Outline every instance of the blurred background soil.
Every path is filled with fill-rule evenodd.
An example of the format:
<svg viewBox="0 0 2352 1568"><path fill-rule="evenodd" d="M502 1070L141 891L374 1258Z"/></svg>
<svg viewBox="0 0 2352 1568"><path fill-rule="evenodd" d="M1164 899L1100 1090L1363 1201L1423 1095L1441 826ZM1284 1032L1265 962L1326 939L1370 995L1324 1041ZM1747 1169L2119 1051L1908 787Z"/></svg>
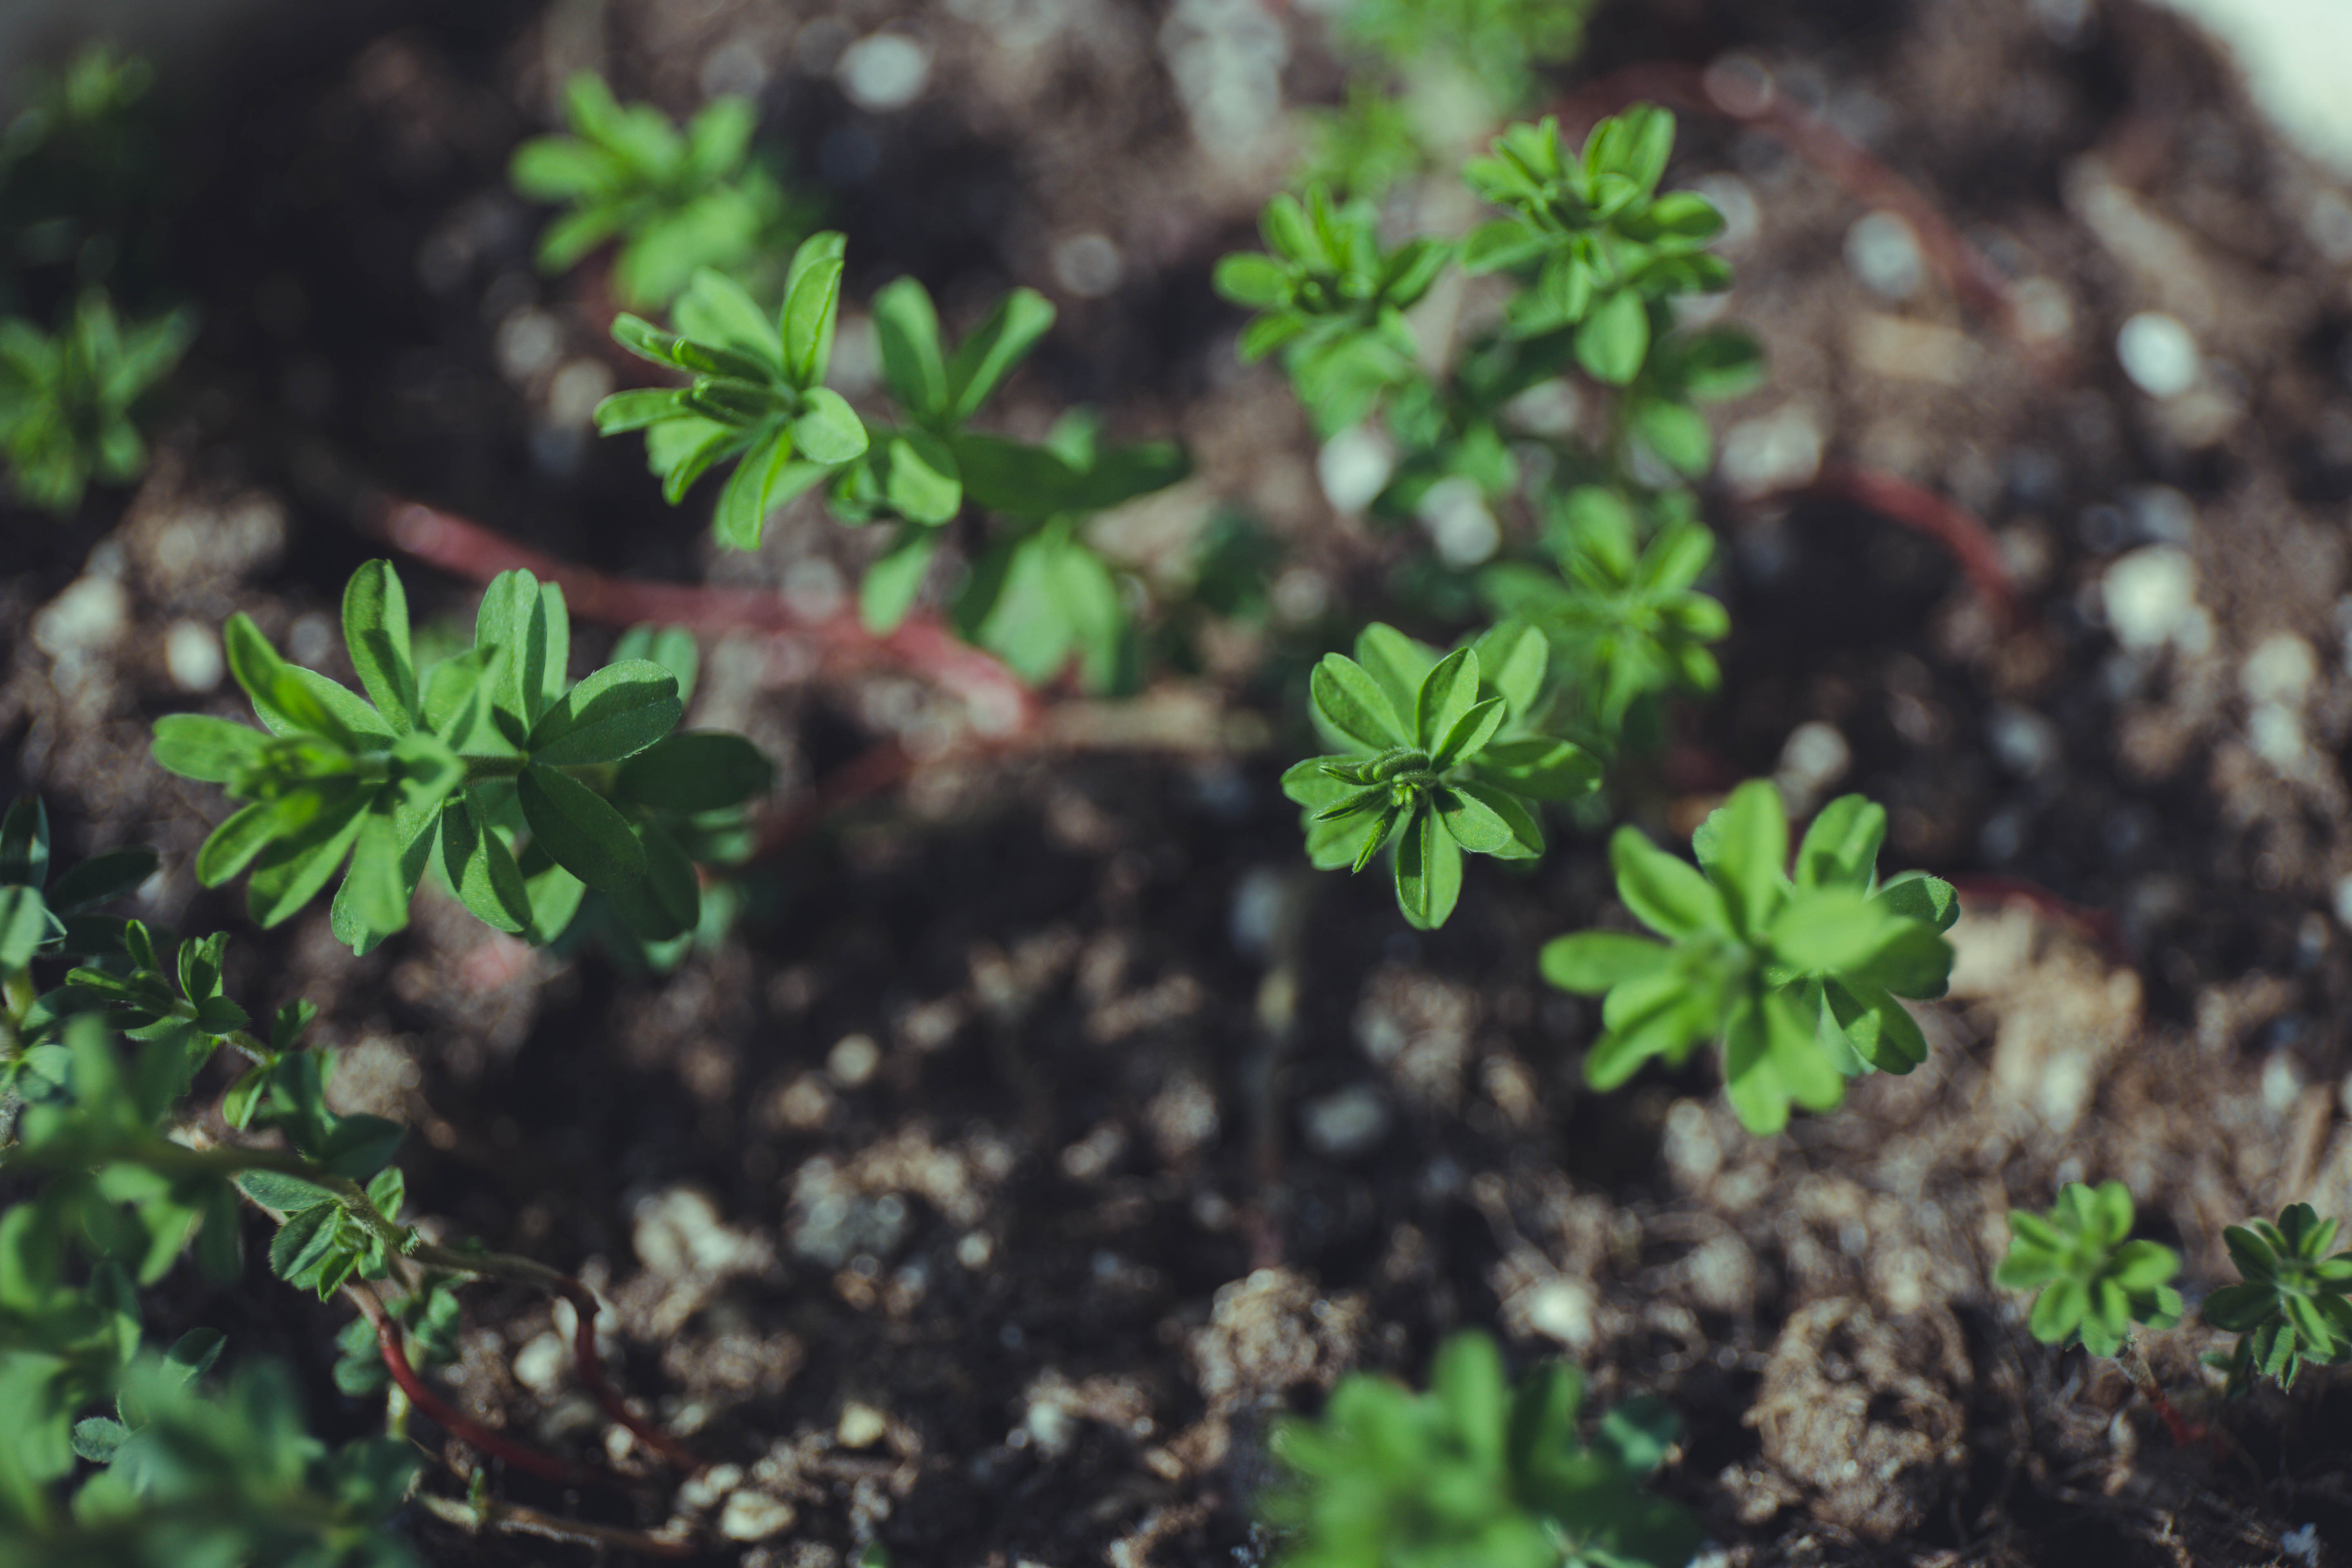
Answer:
<svg viewBox="0 0 2352 1568"><path fill-rule="evenodd" d="M2352 1214L2346 1014L2352 895L2345 503L2352 494L2352 221L2345 175L2284 142L2190 23L2130 0L1615 4L1602 7L1563 105L1625 65L1669 59L1766 79L1916 186L1998 278L2005 314L1956 299L1908 228L1758 130L1687 116L1671 174L1722 205L1738 279L1724 311L1766 342L1769 384L1717 416L1725 690L1679 714L1673 745L1625 808L1658 836L1685 834L1732 781L1774 775L1800 810L1857 788L1890 809L1888 863L1954 877L1968 893L1952 1000L1923 1009L1930 1060L1768 1141L1737 1127L1706 1064L1593 1098L1577 1071L1596 1011L1538 984L1535 951L1558 931L1618 921L1599 837L1566 829L1532 875L1477 860L1449 926L1407 933L1381 880L1307 874L1275 776L1295 754L1300 661L1378 612L1391 568L1426 545L1329 506L1305 424L1276 374L1235 362L1237 319L1206 283L1298 150L1286 108L1336 99L1343 78L1319 11L1252 0L940 0L937 5L478 0L257 26L245 47L165 73L181 195L168 286L205 312L156 469L134 497L98 496L68 523L0 510L0 783L46 793L69 850L148 841L166 855L146 913L233 931L232 990L260 1007L307 995L341 1056L339 1101L405 1120L411 1202L447 1227L575 1269L609 1298L619 1375L720 1466L681 1500L746 1564L840 1568L877 1538L898 1563L1201 1568L1265 1560L1249 1521L1268 1420L1360 1366L1420 1377L1439 1336L1469 1324L1588 1367L1601 1402L1654 1391L1689 1424L1664 1486L1706 1513L1717 1564L2315 1564L2352 1555L2351 1394L2330 1376L2221 1408L2196 1321L2146 1342L2176 1401L2230 1435L2222 1451L2175 1448L2111 1364L2038 1346L1990 1279L2012 1204L2042 1207L2065 1180L2125 1180L2194 1297L2231 1278L2221 1228L2297 1199ZM807 616L836 608L871 541L798 509L748 558L710 550L701 499L665 510L632 442L591 438L593 402L626 379L597 268L542 279L504 163L576 68L682 115L716 90L756 95L772 148L849 236L849 300L912 271L960 325L1015 281L1054 297L1061 323L1013 388L1007 425L1027 433L1085 400L1122 437L1181 436L1197 477L1102 526L1105 543L1163 592L1187 676L1127 718L1073 704L1036 744L984 745L964 703L903 670L835 671L788 637L709 637L694 722L742 728L780 761L782 814L894 736L918 762L906 784L792 836L758 870L734 935L666 975L522 948L426 894L411 931L355 961L316 910L266 934L187 869L221 800L152 766L145 730L166 710L239 713L213 627L241 607L296 658L347 678L333 609L391 495L425 502L608 574L772 589ZM558 1447L601 1440L543 1301L478 1291L455 1394L479 1415ZM338 1316L268 1282L226 1296L175 1275L169 1309L304 1368L322 1431L365 1424L326 1378ZM1856 467L1900 476L1983 520L2020 605L2005 619L1934 542L1814 483ZM1279 561L1265 606L1232 616L1184 595L1205 542L1240 517ZM422 1516L408 1523L436 1563L575 1563L574 1548L460 1535ZM470 622L469 584L406 562L419 615ZM848 388L876 373L855 321L842 333Z"/></svg>

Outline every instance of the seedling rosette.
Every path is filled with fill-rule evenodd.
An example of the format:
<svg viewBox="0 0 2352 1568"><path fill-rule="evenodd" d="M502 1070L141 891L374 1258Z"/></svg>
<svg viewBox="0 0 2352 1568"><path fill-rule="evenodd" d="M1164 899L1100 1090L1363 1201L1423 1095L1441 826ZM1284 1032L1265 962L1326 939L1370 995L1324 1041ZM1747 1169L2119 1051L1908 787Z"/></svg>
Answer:
<svg viewBox="0 0 2352 1568"><path fill-rule="evenodd" d="M1995 1272L1994 1281L2004 1289L2038 1290L2028 1319L2029 1332L2043 1342L2061 1346L2078 1341L2094 1353L2113 1357L2123 1348L2135 1324L2168 1329L2180 1320L2181 1296L2167 1283L2179 1269L2179 1255L2157 1243L2128 1239L2135 1219L2133 1201L2123 1183L2110 1180L2095 1189L2083 1183L2068 1184L2046 1215L2011 1210L2011 1247Z"/></svg>
<svg viewBox="0 0 2352 1568"><path fill-rule="evenodd" d="M1460 891L1464 852L1528 860L1543 854L1545 837L1528 802L1574 798L1596 786L1599 768L1580 747L1530 731L1548 664L1544 640L1522 625L1507 623L1444 657L1384 625L1370 626L1358 640L1355 658L1328 654L1310 678L1315 714L1326 733L1352 750L1309 760L1288 769L1282 781L1286 795L1304 807L1309 856L1317 868L1364 869L1391 839L1397 844L1393 873L1400 909L1415 929L1434 929L1449 917Z"/></svg>
<svg viewBox="0 0 2352 1568"><path fill-rule="evenodd" d="M1585 1058L1585 1079L1596 1089L1616 1089L1654 1056L1678 1066L1704 1041L1722 1044L1727 1092L1744 1126L1761 1135L1782 1130L1793 1106L1822 1112L1841 1104L1847 1078L1873 1069L1906 1074L1926 1058L1926 1037L1897 998L1934 999L1946 990L1953 952L1943 934L1958 914L1950 885L1916 872L1878 883L1874 866L1886 825L1884 809L1856 795L1835 800L1815 818L1788 874L1788 823L1777 789L1767 780L1743 784L1693 837L1697 868L1655 847L1634 827L1620 827L1610 844L1620 897L1633 915L1665 941L1602 931L1555 938L1542 952L1542 970L1550 983L1584 994L1603 994L1603 1034Z"/></svg>
<svg viewBox="0 0 2352 1568"><path fill-rule="evenodd" d="M2242 1394L2258 1375L2291 1388L2303 1364L2342 1364L2352 1356L2352 1251L2326 1254L2339 1229L2337 1220L2319 1218L2310 1205L2299 1203L2285 1208L2276 1225L2260 1219L2224 1230L2224 1241L2241 1276L2241 1283L2218 1289L2206 1297L2201 1310L2208 1323L2240 1335L2231 1354L2213 1363L2227 1369L2231 1394Z"/></svg>

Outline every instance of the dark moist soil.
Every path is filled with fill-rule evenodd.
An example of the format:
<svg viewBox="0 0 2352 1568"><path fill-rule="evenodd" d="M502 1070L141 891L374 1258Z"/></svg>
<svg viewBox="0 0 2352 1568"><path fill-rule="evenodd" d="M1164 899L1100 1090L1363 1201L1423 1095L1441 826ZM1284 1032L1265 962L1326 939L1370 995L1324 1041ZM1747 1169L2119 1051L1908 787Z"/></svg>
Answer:
<svg viewBox="0 0 2352 1568"><path fill-rule="evenodd" d="M2340 1380L2220 1405L2199 1326L2146 1337L2158 1375L2228 1452L2177 1448L2112 1365L2036 1345L1990 1279L2011 1203L2042 1205L2063 1180L2125 1180L2195 1296L2229 1278L2221 1227L2297 1199L2352 1213L2352 1136L2344 1129L2347 842L2344 501L2352 486L2343 187L2280 144L2197 35L2138 4L1673 5L1611 8L1577 74L1738 51L1912 182L2006 278L2054 372L1931 277L1903 301L1868 292L1841 258L1861 206L1760 134L1688 121L1674 175L1750 198L1727 313L1767 341L1771 383L1721 417L1725 689L1675 716L1672 746L1623 807L1656 833L1685 832L1730 780L1769 773L1802 802L1861 788L1891 810L1889 858L1968 884L1953 1000L1924 1010L1930 1061L1769 1141L1742 1133L1704 1065L1597 1099L1577 1079L1594 1010L1538 985L1536 949L1557 931L1615 921L1599 837L1566 830L1532 876L1475 862L1451 924L1412 936L1376 879L1304 874L1279 773L1301 659L1372 613L1409 541L1328 513L1301 420L1272 375L1238 370L1206 277L1281 171L1204 152L1161 58L1197 10L983 1L821 18L761 4L417 6L405 25L268 39L176 100L176 282L207 322L153 478L62 524L7 512L5 782L47 793L69 849L154 842L169 868L147 913L194 929L229 925L236 994L319 1003L343 1105L402 1117L415 1211L581 1274L609 1298L617 1374L721 1468L677 1496L745 1563L838 1568L876 1539L902 1564L1249 1564L1267 1419L1361 1366L1419 1377L1438 1338L1465 1324L1586 1365L1601 1403L1654 1392L1689 1423L1664 1487L1705 1512L1719 1563L2225 1564L2337 1561L2352 1533ZM1229 505L1288 551L1303 622L1246 625L1194 614L1178 644L1229 712L1269 715L1275 743L1239 750L1196 723L1189 750L972 753L956 704L903 673L817 679L789 647L707 638L698 723L744 727L781 760L783 808L893 732L940 761L788 844L751 879L733 936L661 977L588 951L533 955L427 896L411 931L362 961L332 943L322 907L268 934L186 869L221 801L145 760L156 713L237 709L187 649L239 606L304 660L341 669L331 613L378 490L426 500L606 573L772 584L820 607L870 543L800 512L753 558L715 560L691 507L665 510L629 443L588 440L583 403L615 376L596 270L549 282L528 268L538 216L504 192L503 162L571 68L685 111L708 83L759 82L774 143L850 235L852 297L911 269L964 321L1010 281L1053 290L1063 323L1011 397L1015 428L1090 398L1122 433L1182 435L1202 477L1118 534L1152 571ZM477 1290L454 1398L543 1445L636 1463L570 1383L546 1302ZM2002 626L1935 545L1847 502L1748 499L1805 479L1809 449L1949 496L1991 527L2025 611ZM301 1367L322 1431L365 1428L325 1376L339 1316L268 1283L226 1295L175 1274L156 1310ZM858 110L828 74L841 44L895 20L932 50L929 89L903 110ZM2117 329L2143 310L2177 316L2210 358L2195 391L2158 402L2116 367ZM404 1525L436 1563L575 1563L583 1549L458 1533L417 1511ZM1123 279L1098 300L1055 283L1052 241L1090 231L1118 241ZM666 1510L503 1478L514 1500L612 1523L658 1524ZM1297 93L1339 80L1314 18L1283 14ZM408 563L421 613L465 623L468 584Z"/></svg>

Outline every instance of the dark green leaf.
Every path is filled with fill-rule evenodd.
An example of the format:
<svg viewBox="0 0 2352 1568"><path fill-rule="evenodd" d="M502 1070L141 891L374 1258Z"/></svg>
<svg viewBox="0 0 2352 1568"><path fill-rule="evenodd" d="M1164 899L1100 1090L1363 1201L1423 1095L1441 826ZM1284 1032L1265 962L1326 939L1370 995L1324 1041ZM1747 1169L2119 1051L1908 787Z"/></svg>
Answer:
<svg viewBox="0 0 2352 1568"><path fill-rule="evenodd" d="M532 761L543 766L567 766L616 761L640 752L673 730L683 713L674 675L646 659L607 665L579 682L545 711L530 732L526 745Z"/></svg>
<svg viewBox="0 0 2352 1568"><path fill-rule="evenodd" d="M644 856L625 818L602 797L567 774L535 763L525 767L516 782L518 797L537 844L543 846L555 861L588 886L607 891L626 888L645 876Z"/></svg>
<svg viewBox="0 0 2352 1568"><path fill-rule="evenodd" d="M155 850L142 847L131 847L105 852L83 861L65 872L49 889L46 900L51 910L62 914L76 913L131 892L154 873L160 863Z"/></svg>
<svg viewBox="0 0 2352 1568"><path fill-rule="evenodd" d="M743 736L727 732L688 731L670 735L629 759L615 774L615 794L641 804L688 814L740 805L772 788L773 768L765 756Z"/></svg>

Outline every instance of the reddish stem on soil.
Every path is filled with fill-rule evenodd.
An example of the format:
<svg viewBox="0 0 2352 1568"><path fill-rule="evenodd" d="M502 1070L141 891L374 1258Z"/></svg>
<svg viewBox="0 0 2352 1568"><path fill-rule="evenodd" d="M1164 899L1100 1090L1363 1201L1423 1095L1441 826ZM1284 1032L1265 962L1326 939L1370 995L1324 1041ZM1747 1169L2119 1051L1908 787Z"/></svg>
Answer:
<svg viewBox="0 0 2352 1568"><path fill-rule="evenodd" d="M2205 1442L2220 1457L2227 1452L2218 1434L2209 1427L2189 1421L2168 1400L2147 1359L2136 1342L2126 1339L2116 1356L2119 1364L2164 1424L2175 1446L2185 1448Z"/></svg>
<svg viewBox="0 0 2352 1568"><path fill-rule="evenodd" d="M1907 480L1885 472L1837 465L1824 465L1811 483L1775 499L1810 497L1844 500L1930 538L1949 552L1975 591L2006 630L2016 630L2024 619L2016 589L1990 531L1973 513Z"/></svg>
<svg viewBox="0 0 2352 1568"><path fill-rule="evenodd" d="M959 640L936 616L917 613L887 635L869 633L852 609L817 619L802 616L774 592L682 584L658 584L613 577L525 547L468 519L389 496L378 502L370 526L388 542L420 560L467 580L484 584L503 571L520 568L562 585L571 613L607 626L677 625L702 633L750 632L794 642L840 669L890 666L918 674L968 701L982 729L1015 733L1034 724L1040 710L1037 697L997 659Z"/></svg>
<svg viewBox="0 0 2352 1568"><path fill-rule="evenodd" d="M382 1359L391 1375L416 1409L463 1442L520 1470L564 1485L595 1484L625 1490L626 1484L618 1477L596 1468L562 1459L512 1440L464 1415L436 1394L413 1368L402 1346L399 1328L372 1292L350 1292L375 1330Z"/></svg>
<svg viewBox="0 0 2352 1568"><path fill-rule="evenodd" d="M606 1415L668 1461L692 1473L703 1469L708 1463L684 1444L629 1410L619 1394L605 1378L596 1343L594 1323L599 1306L593 1293L580 1281L566 1279L563 1293L573 1308L576 1325L574 1334L575 1370L580 1380Z"/></svg>
<svg viewBox="0 0 2352 1568"><path fill-rule="evenodd" d="M2001 274L1917 188L1822 119L1780 94L1768 78L1760 80L1729 69L1670 61L1632 64L1588 84L1556 106L1562 120L1570 125L1586 125L1639 101L1651 101L1681 113L1712 114L1747 125L1779 139L1863 204L1895 212L1912 227L1930 265L1962 304L1991 321L2042 375L2056 376L2063 369L2048 347L2021 331L2015 299Z"/></svg>

